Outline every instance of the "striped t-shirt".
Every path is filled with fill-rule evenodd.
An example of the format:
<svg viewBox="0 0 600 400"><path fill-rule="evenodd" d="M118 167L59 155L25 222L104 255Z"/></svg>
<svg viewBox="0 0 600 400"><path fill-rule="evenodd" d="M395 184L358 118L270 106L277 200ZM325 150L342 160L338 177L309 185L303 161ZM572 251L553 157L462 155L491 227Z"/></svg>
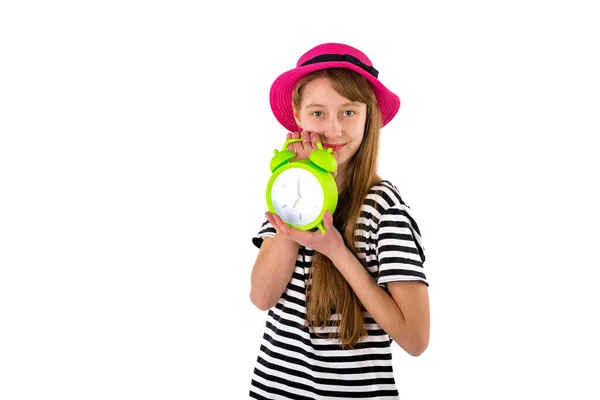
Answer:
<svg viewBox="0 0 600 400"><path fill-rule="evenodd" d="M392 366L391 338L377 323L368 312L363 311L368 334L354 349L342 349L336 339L319 338L315 333L324 333L333 328L305 328L305 293L314 251L309 248L301 247L298 254L294 272L278 303L269 310L265 328L250 386L250 398L259 399L398 399L398 394ZM387 282L420 280L427 284L423 266L425 261L424 248L419 228L412 216L408 205L404 203L397 188L390 182L384 180L372 187L363 203L360 216L355 228L355 245L361 259L372 277L387 291ZM273 226L265 219L258 233L252 240L256 246L260 247L264 239L276 235ZM333 320L340 315L332 315Z"/></svg>

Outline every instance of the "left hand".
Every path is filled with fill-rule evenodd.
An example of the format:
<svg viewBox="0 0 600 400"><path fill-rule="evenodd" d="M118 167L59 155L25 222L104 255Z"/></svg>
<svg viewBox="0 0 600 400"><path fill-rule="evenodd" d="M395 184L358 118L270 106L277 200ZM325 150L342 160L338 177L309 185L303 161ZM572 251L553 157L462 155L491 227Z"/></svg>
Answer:
<svg viewBox="0 0 600 400"><path fill-rule="evenodd" d="M269 221L277 231L281 235L288 237L292 239L302 246L308 247L328 257L341 249L345 248L345 244L342 236L333 224L333 217L329 211L326 211L323 217L323 223L326 233L322 233L320 230L312 231L304 231L288 226L278 215L267 212L266 215Z"/></svg>

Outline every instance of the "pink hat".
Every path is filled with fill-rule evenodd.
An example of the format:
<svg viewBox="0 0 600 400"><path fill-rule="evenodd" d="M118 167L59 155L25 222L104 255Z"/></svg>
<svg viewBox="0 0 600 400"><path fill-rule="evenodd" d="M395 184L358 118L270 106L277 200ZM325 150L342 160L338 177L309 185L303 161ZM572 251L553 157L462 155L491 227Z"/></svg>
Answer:
<svg viewBox="0 0 600 400"><path fill-rule="evenodd" d="M378 73L367 56L359 50L348 45L337 43L325 43L317 46L308 51L298 60L296 68L283 73L273 83L270 90L270 104L273 112L278 121L289 131L294 132L299 130L293 115L292 102L292 92L295 85L302 77L315 71L330 68L345 68L350 69L365 77L370 83L374 90L382 115L382 127L391 121L398 111L400 106L400 100L398 96L389 90L377 79Z"/></svg>

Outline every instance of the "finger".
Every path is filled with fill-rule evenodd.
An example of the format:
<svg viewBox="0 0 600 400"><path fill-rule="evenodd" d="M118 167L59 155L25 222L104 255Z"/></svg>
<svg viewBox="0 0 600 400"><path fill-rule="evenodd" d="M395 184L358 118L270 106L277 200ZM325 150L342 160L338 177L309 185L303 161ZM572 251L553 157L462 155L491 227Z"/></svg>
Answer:
<svg viewBox="0 0 600 400"><path fill-rule="evenodd" d="M281 228L282 225L286 225L285 224L281 218L278 214L273 213L271 216L273 220L273 224L276 225Z"/></svg>
<svg viewBox="0 0 600 400"><path fill-rule="evenodd" d="M316 144L316 142L320 141L320 137L318 133L314 132L311 132L311 141L314 149L318 148Z"/></svg>
<svg viewBox="0 0 600 400"><path fill-rule="evenodd" d="M278 227L278 232L285 236L288 236L293 238L293 231L294 229L290 227L283 221L279 215L273 213L273 217Z"/></svg>
<svg viewBox="0 0 600 400"><path fill-rule="evenodd" d="M299 243L304 244L309 243L313 243L312 235L313 234L307 231L304 231L288 226L278 215L274 214L273 216L275 220L276 220L278 224L280 229L279 233Z"/></svg>
<svg viewBox="0 0 600 400"><path fill-rule="evenodd" d="M324 214L323 223L324 221L324 226L327 232L334 228L333 219L333 217L330 210L327 210Z"/></svg>
<svg viewBox="0 0 600 400"><path fill-rule="evenodd" d="M303 147L306 148L311 148L311 143L310 132L306 131L302 131L301 135Z"/></svg>
<svg viewBox="0 0 600 400"><path fill-rule="evenodd" d="M303 149L301 142L294 142L294 149L296 150L295 152L299 151ZM301 138L301 134L298 132L294 132L292 136L292 138L297 139Z"/></svg>
<svg viewBox="0 0 600 400"><path fill-rule="evenodd" d="M290 132L288 132L286 136L286 141L292 138L292 133ZM289 145L288 143L287 150L293 151L293 143L290 143Z"/></svg>
<svg viewBox="0 0 600 400"><path fill-rule="evenodd" d="M266 216L270 224L277 230L278 230L277 224L273 216L274 215L269 212L265 212L265 216Z"/></svg>
<svg viewBox="0 0 600 400"><path fill-rule="evenodd" d="M274 227L277 233L277 234L286 235L285 230L287 226L277 214L274 214L268 213L267 217L272 226Z"/></svg>

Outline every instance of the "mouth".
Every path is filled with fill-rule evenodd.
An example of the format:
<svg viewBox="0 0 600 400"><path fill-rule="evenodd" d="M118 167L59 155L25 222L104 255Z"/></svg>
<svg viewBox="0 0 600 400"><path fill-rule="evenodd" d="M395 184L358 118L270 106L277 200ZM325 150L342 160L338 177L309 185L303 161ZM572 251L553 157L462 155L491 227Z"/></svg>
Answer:
<svg viewBox="0 0 600 400"><path fill-rule="evenodd" d="M332 148L333 151L338 151L344 147L346 145L344 144L325 144L323 145L324 149Z"/></svg>

